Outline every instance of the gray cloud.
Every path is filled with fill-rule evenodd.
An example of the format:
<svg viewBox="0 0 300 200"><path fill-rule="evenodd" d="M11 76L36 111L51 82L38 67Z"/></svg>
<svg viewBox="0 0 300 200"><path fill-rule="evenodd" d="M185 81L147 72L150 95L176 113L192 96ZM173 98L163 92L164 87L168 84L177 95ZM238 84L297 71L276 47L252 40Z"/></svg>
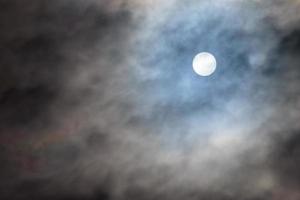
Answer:
<svg viewBox="0 0 300 200"><path fill-rule="evenodd" d="M222 0L213 2L201 1L182 2L178 1L95 1L38 1L32 0L28 2L4 1L0 4L1 25L0 42L1 55L0 64L0 96L1 164L1 195L5 199L192 199L224 200L229 199L299 199L298 165L299 111L298 56L299 52L298 2ZM200 78L192 71L191 64L194 55L202 51L212 52L217 57L218 67L216 73L208 78Z"/></svg>

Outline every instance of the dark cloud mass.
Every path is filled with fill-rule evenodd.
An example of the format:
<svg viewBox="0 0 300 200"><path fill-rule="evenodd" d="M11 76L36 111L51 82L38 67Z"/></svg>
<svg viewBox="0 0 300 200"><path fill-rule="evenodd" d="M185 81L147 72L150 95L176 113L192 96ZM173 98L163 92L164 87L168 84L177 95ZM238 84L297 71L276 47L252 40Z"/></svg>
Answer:
<svg viewBox="0 0 300 200"><path fill-rule="evenodd" d="M44 199L155 200L160 199L185 200L300 200L300 194L300 91L300 2L296 0L279 0L253 1L233 0L202 1L110 0L30 0L24 1L0 0L0 199ZM193 57L204 50L214 54L219 64L213 76L203 78L194 73L191 66Z"/></svg>

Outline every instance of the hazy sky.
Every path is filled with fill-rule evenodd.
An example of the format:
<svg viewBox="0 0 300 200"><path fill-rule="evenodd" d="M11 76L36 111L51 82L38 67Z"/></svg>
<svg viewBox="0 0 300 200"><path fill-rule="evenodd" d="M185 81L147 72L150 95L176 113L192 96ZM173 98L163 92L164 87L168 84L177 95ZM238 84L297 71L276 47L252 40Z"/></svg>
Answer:
<svg viewBox="0 0 300 200"><path fill-rule="evenodd" d="M143 0L29 0L25 1L0 0L0 199L38 199L163 200L300 200L300 53L300 0L187 0ZM214 74L208 77L200 77L192 70L192 60L196 54L204 51L212 53L219 64Z"/></svg>

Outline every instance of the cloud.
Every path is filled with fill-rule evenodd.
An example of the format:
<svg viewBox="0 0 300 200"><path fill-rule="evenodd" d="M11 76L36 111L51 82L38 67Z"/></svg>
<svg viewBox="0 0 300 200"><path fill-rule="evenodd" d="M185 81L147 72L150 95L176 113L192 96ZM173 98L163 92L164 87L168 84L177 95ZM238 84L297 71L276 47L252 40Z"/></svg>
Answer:
<svg viewBox="0 0 300 200"><path fill-rule="evenodd" d="M0 184L3 198L14 199L65 199L212 199L216 200L235 199L273 199L284 198L297 199L299 184L297 180L299 117L299 90L298 74L299 32L297 12L299 2L221 0L213 3L206 1L137 1L133 0L45 1L30 0L25 2L3 1L0 5L0 18L4 28L0 35L0 48L2 57L0 61L0 127L1 163L5 163L0 172L3 177ZM191 62L194 55L201 51L209 51L217 57L218 65L216 73L207 79L200 78L192 71Z"/></svg>

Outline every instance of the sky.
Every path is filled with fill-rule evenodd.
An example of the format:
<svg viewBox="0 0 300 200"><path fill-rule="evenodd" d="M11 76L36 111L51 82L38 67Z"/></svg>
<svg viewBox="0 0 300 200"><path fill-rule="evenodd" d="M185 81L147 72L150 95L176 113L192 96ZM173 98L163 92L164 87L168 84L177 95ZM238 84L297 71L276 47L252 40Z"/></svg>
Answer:
<svg viewBox="0 0 300 200"><path fill-rule="evenodd" d="M29 0L25 1L0 0L0 199L21 200L33 199L70 200L255 200L300 200L300 60L300 1L296 0L159 0ZM199 77L192 69L193 57L201 52L210 52L216 57L217 69L210 77Z"/></svg>

